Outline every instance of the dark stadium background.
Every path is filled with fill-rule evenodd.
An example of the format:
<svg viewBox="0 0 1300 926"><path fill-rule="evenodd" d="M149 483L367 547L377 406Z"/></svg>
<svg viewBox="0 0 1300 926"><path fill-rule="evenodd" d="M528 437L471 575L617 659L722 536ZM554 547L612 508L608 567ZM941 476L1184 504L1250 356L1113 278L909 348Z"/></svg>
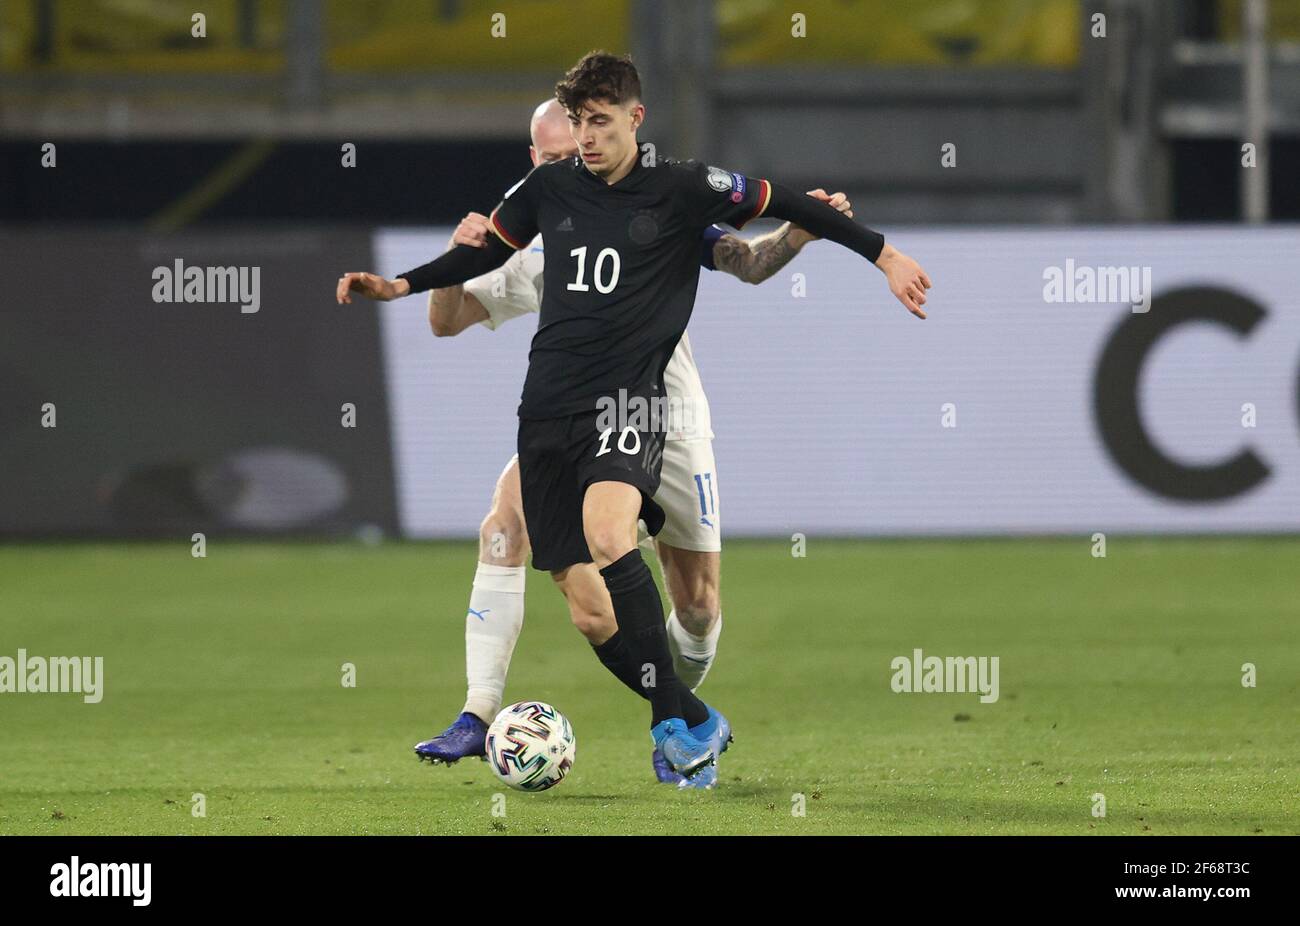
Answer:
<svg viewBox="0 0 1300 926"><path fill-rule="evenodd" d="M73 454L53 441L9 443L10 501L0 515L0 532L16 535L167 534L208 506L193 485L199 469L283 426L317 431L280 442L332 458L348 484L348 505L327 517L225 525L235 530L346 531L371 524L398 531L386 413L370 414L346 449L326 415L282 415L293 389L365 395L368 412L387 408L374 306L357 306L347 322L328 330L316 325L309 285L376 260L365 233L376 228L451 226L469 210L485 211L526 168L526 116L567 64L595 43L631 52L642 70L650 116L643 134L661 148L798 184L845 190L878 228L1061 226L1300 219L1300 0L1268 4L1267 106L1248 93L1245 13L1241 0L1081 3L1071 0L889 3L731 0L709 3L626 0L479 2L472 0L222 0L207 6L207 37L192 37L189 9L175 2L135 8L94 1L15 0L0 7L0 204L5 271L51 282L4 306L9 323L0 373L11 398L2 412L8 434L32 435L31 400L79 382L94 390L126 371L160 383L185 378L211 395L251 399L217 405L206 420L175 421L172 453L132 451L141 428L105 423L74 437L77 418L65 419L63 440L95 442L103 453ZM276 312L260 314L257 336L220 311L184 326L170 307L139 306L129 271L95 243L202 260L207 246L302 231L314 243L288 246L295 264L265 268ZM1238 148L1263 111L1270 125L1261 205L1248 207ZM958 169L942 169L937 152L948 141L958 145ZM271 333L312 330L307 358L296 340ZM357 167L340 168L342 144L358 145ZM57 168L42 167L41 145L57 145ZM228 416L233 407L261 421L262 432ZM215 330L225 331L220 351L198 349ZM489 34L498 7L505 16L505 36ZM250 401L261 386L273 387L274 402ZM791 39L794 16L806 16L805 35ZM1106 35L1094 36L1097 13L1105 15ZM128 367L109 359L136 348ZM276 369L286 380L252 385ZM129 461L91 473L96 462ZM66 466L66 481L44 479Z"/></svg>

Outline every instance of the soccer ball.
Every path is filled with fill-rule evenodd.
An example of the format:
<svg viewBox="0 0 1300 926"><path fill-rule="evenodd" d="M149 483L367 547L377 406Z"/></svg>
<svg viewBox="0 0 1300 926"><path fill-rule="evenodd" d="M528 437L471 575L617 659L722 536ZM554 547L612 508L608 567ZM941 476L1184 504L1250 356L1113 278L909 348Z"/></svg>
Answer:
<svg viewBox="0 0 1300 926"><path fill-rule="evenodd" d="M565 777L572 766L576 752L576 741L569 721L555 708L543 702L525 701L513 704L501 710L489 727L486 738L487 760L497 777L511 788L527 791L541 791L552 787Z"/></svg>

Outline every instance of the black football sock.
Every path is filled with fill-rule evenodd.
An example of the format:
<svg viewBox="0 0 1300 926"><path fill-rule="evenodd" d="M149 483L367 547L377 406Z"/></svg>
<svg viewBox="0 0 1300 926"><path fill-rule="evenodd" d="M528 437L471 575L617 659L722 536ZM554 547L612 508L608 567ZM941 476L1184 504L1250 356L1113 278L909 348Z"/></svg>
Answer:
<svg viewBox="0 0 1300 926"><path fill-rule="evenodd" d="M640 682L641 676L621 631L617 631L604 643L592 647L598 658L607 669L630 689L642 698L649 699L649 695Z"/></svg>
<svg viewBox="0 0 1300 926"><path fill-rule="evenodd" d="M652 575L638 549L634 549L600 571L610 595L616 620L630 659L625 661L635 673L635 683L639 686L645 681L646 694L652 705L652 727L671 717L683 717L683 688L675 674L668 645L662 604Z"/></svg>
<svg viewBox="0 0 1300 926"><path fill-rule="evenodd" d="M631 690L641 697L648 700L649 696L646 690L641 684L640 664L633 657L621 631L616 631L614 635L603 644L592 646L593 650L604 666ZM679 679L683 693L683 715L692 727L707 719L707 707L688 690L690 689Z"/></svg>
<svg viewBox="0 0 1300 926"><path fill-rule="evenodd" d="M693 727L706 721L709 716L707 707L678 677L677 682L680 689L680 701L682 706L683 716L689 726Z"/></svg>

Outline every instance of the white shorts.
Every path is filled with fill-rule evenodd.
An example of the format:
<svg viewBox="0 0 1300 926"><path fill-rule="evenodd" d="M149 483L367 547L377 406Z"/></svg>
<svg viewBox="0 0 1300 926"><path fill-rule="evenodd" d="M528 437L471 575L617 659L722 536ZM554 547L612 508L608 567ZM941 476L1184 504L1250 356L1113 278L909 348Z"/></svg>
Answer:
<svg viewBox="0 0 1300 926"><path fill-rule="evenodd" d="M711 439L666 440L663 453L660 486L653 500L665 510L666 522L657 539L675 548L699 552L719 552L721 548L720 502L717 475ZM639 525L641 537L645 538L644 525Z"/></svg>

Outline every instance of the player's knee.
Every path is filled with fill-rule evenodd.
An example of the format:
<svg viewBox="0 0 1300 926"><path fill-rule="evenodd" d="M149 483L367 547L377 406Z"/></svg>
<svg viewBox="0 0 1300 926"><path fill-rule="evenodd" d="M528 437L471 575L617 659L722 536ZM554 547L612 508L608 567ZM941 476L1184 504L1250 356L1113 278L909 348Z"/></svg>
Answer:
<svg viewBox="0 0 1300 926"><path fill-rule="evenodd" d="M584 533L590 553L597 566L601 568L615 562L635 547L629 543L628 531L622 527L610 524L585 525Z"/></svg>
<svg viewBox="0 0 1300 926"><path fill-rule="evenodd" d="M523 519L513 514L494 507L480 526L480 562L504 566L519 566L524 564L528 549L526 530Z"/></svg>

